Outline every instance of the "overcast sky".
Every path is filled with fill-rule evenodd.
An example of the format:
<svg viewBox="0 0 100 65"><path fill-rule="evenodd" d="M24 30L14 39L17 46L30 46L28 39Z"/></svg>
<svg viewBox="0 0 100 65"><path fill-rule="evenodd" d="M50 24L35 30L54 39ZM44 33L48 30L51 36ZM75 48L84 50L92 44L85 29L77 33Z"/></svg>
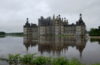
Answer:
<svg viewBox="0 0 100 65"><path fill-rule="evenodd" d="M100 0L0 0L0 31L11 32L22 32L23 30L23 25L25 24L27 16L29 18L31 23L36 23L37 25L38 21L38 18L41 16L47 17L49 16L53 16L54 13L56 15L61 14L62 17L66 17L68 19L69 23L75 23L79 18L79 14L82 13L83 15L83 19L87 26L87 30L88 30L93 27L97 27L100 26Z"/></svg>

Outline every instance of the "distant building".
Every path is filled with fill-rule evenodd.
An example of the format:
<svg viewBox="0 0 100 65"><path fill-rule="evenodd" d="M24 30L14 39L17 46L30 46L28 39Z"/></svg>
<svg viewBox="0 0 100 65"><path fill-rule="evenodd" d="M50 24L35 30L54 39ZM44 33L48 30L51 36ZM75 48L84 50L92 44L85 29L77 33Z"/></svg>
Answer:
<svg viewBox="0 0 100 65"><path fill-rule="evenodd" d="M38 21L38 25L34 24L30 24L28 20L28 17L26 23L24 26L24 33L26 37L26 39L29 38L33 39L41 36L57 36L64 35L68 36L66 35L71 36L85 36L86 32L86 26L83 20L82 19L82 14L80 14L80 17L78 21L74 24L75 23L70 24L67 22L69 21L64 18L60 18L62 17L59 15L55 17L55 15L51 18L52 17L45 18L42 16L40 17Z"/></svg>

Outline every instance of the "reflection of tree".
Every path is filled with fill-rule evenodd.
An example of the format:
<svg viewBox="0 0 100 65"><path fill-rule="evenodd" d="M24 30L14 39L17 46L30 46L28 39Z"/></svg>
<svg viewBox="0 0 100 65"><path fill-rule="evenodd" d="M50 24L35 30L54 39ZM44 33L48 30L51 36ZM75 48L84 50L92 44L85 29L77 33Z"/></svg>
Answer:
<svg viewBox="0 0 100 65"><path fill-rule="evenodd" d="M100 45L100 39L96 38L91 38L90 41L93 42L98 42Z"/></svg>
<svg viewBox="0 0 100 65"><path fill-rule="evenodd" d="M5 38L7 36L3 35L0 35L0 38Z"/></svg>

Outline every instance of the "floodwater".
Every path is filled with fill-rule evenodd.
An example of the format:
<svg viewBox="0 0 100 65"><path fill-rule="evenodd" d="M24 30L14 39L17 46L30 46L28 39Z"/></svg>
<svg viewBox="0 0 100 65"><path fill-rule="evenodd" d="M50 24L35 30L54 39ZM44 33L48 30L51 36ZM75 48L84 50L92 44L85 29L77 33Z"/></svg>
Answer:
<svg viewBox="0 0 100 65"><path fill-rule="evenodd" d="M34 53L32 54L36 53L36 55L46 56L53 57L61 57L59 56L64 57L69 59L74 58L75 58L79 59L82 63L86 64L90 64L99 63L100 61L100 39L88 39L81 37L83 38L79 37L71 37L63 38L59 37L61 38L51 37L43 37L43 36L38 39L38 42L37 40L33 40L21 37L9 36L4 37L0 38L0 58L7 58L9 54L21 54ZM8 63L4 61L0 61L0 65L9 65Z"/></svg>

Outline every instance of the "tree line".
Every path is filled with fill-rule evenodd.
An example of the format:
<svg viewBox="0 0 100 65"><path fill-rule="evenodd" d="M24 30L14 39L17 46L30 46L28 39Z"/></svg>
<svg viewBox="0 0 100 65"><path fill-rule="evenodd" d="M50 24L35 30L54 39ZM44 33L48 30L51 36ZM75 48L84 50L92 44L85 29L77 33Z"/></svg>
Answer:
<svg viewBox="0 0 100 65"><path fill-rule="evenodd" d="M0 35L5 35L7 33L3 32L0 32Z"/></svg>
<svg viewBox="0 0 100 65"><path fill-rule="evenodd" d="M89 35L92 36L100 36L100 26L97 27L99 28L91 28L90 32L89 30Z"/></svg>

